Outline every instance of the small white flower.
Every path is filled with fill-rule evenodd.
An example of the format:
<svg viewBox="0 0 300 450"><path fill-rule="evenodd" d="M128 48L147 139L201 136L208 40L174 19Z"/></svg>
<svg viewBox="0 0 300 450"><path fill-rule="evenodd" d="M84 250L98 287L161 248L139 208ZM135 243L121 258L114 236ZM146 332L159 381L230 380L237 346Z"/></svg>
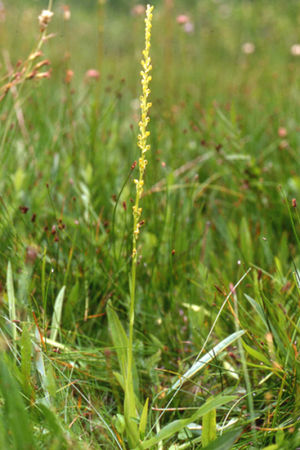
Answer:
<svg viewBox="0 0 300 450"><path fill-rule="evenodd" d="M291 46L290 51L292 55L296 56L300 56L300 44L295 44Z"/></svg>
<svg viewBox="0 0 300 450"><path fill-rule="evenodd" d="M183 28L186 33L190 33L194 32L194 24L191 22L189 21L183 25Z"/></svg>
<svg viewBox="0 0 300 450"><path fill-rule="evenodd" d="M54 13L51 11L47 10L43 10L39 16L38 18L40 26L41 31L44 31L51 20L53 16Z"/></svg>
<svg viewBox="0 0 300 450"><path fill-rule="evenodd" d="M254 53L255 49L255 45L254 44L250 42L247 42L242 45L242 49L243 53L247 54L251 54Z"/></svg>

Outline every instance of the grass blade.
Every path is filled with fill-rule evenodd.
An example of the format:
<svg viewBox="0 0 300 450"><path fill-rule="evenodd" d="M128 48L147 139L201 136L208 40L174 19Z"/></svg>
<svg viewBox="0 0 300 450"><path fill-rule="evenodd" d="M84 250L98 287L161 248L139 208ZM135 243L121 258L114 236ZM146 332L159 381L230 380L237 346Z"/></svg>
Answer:
<svg viewBox="0 0 300 450"><path fill-rule="evenodd" d="M242 340L242 344L248 354L252 356L254 358L262 362L267 366L271 365L270 364L270 361L267 359L265 355L249 346L243 341Z"/></svg>
<svg viewBox="0 0 300 450"><path fill-rule="evenodd" d="M16 319L16 313L15 298L13 282L13 278L11 262L9 260L7 270L7 293L8 297L9 313L9 317L12 323L12 333L14 344L16 343L17 335L17 329L15 324L13 323Z"/></svg>
<svg viewBox="0 0 300 450"><path fill-rule="evenodd" d="M242 336L245 332L243 329L232 334L226 338L218 344L210 351L193 364L191 368L175 383L173 385L170 389L170 391L180 388L184 382L191 378L197 373L227 347L233 343L236 340Z"/></svg>
<svg viewBox="0 0 300 450"><path fill-rule="evenodd" d="M266 330L269 330L268 324L266 320L264 311L260 304L253 299L253 298L246 294L244 294L245 297L249 302L255 310L261 319L265 326Z"/></svg>
<svg viewBox="0 0 300 450"><path fill-rule="evenodd" d="M55 299L54 309L52 317L51 328L50 339L54 341L56 341L57 334L60 327L62 314L63 300L64 300L65 286L63 286L57 296L56 301Z"/></svg>
<svg viewBox="0 0 300 450"><path fill-rule="evenodd" d="M32 347L30 334L26 325L24 325L23 329L20 343L21 349L21 367L22 383L25 395L26 395L30 398L32 394L31 379L31 359Z"/></svg>

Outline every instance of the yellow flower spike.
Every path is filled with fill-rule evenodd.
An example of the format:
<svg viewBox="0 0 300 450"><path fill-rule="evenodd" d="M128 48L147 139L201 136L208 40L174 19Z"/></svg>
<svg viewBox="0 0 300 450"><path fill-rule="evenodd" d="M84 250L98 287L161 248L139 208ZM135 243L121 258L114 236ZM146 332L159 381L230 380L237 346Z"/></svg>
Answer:
<svg viewBox="0 0 300 450"><path fill-rule="evenodd" d="M142 53L141 65L143 70L140 73L141 77L142 93L140 100L141 118L139 124L140 131L137 144L140 149L141 153L139 160L139 180L134 180L136 187L136 195L135 206L133 210L133 244L132 257L136 262L137 256L137 252L136 245L139 233L138 221L140 217L136 214L139 209L139 202L143 193L144 177L145 168L147 164L147 160L145 158L145 153L150 150L150 146L147 142L147 138L150 136L150 132L146 130L150 119L148 114L151 104L147 99L151 91L150 92L149 84L152 78L149 74L152 69L150 54L151 42L151 38L152 16L153 6L148 5L146 10L145 27L145 48Z"/></svg>

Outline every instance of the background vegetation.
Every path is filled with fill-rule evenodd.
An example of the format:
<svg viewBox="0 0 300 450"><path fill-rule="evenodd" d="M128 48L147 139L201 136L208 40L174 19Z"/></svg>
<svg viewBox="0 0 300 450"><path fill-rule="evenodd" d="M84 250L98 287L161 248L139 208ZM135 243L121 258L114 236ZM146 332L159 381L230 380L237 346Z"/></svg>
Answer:
<svg viewBox="0 0 300 450"><path fill-rule="evenodd" d="M141 405L149 398L148 424L145 434L148 440L168 424L191 417L210 396L235 395L234 400L216 409L216 436L213 415L180 430L151 448L249 448L294 449L300 446L299 426L300 406L299 377L299 212L300 166L298 154L300 142L300 38L299 34L300 6L296 0L224 1L155 1L152 43L153 77L151 88L151 153L146 175L143 203L144 226L139 241L141 258L138 266L134 361L140 378L136 391ZM35 62L49 60L36 74L8 89L0 103L0 215L1 287L0 448L129 448L123 424L123 392L115 375L121 354L107 321L107 305L109 301L127 331L132 232L132 200L134 192L132 163L138 159L137 141L140 91L139 76L144 34L143 16L133 11L135 1L73 1L69 3L71 15L68 21L64 2L54 1L54 16L47 32L55 34L41 45L43 53ZM40 37L37 17L48 2L16 0L3 3L0 27L2 87L17 79ZM197 360L238 330L246 330L242 337L226 346L181 387L174 398L170 389ZM39 79L37 73L49 73Z"/></svg>

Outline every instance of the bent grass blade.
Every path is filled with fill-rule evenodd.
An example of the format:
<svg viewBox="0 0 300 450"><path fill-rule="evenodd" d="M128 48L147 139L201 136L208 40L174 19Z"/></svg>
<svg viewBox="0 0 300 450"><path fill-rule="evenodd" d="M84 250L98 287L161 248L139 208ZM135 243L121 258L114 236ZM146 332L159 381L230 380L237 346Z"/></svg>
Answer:
<svg viewBox="0 0 300 450"><path fill-rule="evenodd" d="M52 316L51 329L50 338L52 341L56 341L57 334L60 327L62 312L63 303L65 291L65 286L63 286L59 292L55 301L53 314Z"/></svg>
<svg viewBox="0 0 300 450"><path fill-rule="evenodd" d="M180 379L176 381L170 389L170 392L179 388L188 380L191 378L210 362L227 347L233 343L236 340L242 336L247 331L241 330L232 334L226 338L218 344L211 350L201 358L193 364L191 368L187 371L185 373Z"/></svg>

